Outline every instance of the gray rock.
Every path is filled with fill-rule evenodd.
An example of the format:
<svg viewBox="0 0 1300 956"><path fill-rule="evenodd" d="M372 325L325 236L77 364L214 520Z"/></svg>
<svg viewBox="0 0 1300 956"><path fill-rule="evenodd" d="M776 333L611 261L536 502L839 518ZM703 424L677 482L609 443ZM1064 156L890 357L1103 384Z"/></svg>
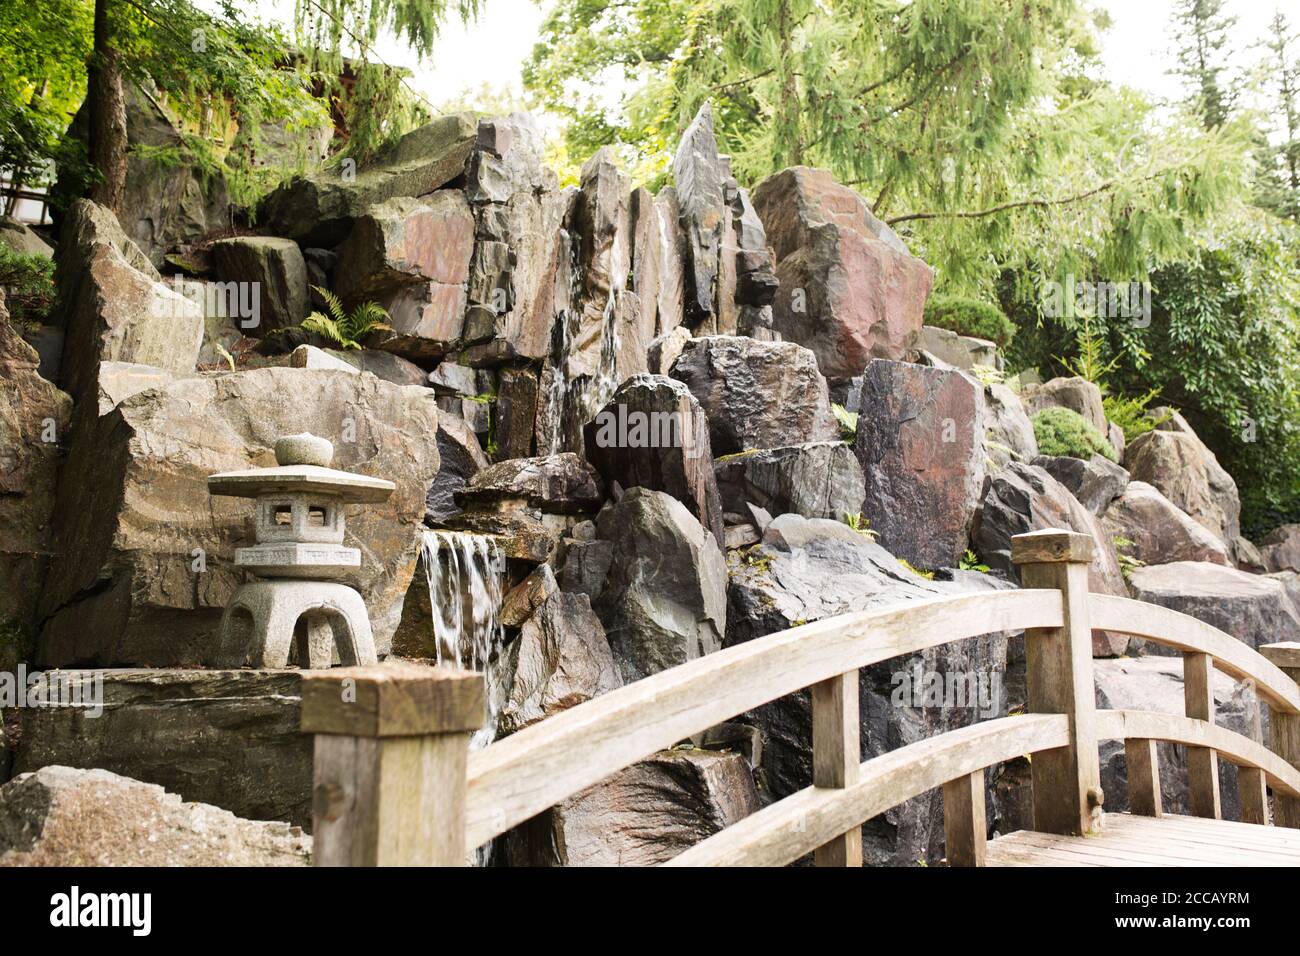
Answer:
<svg viewBox="0 0 1300 956"><path fill-rule="evenodd" d="M1095 454L1088 460L1064 456L1036 456L1030 464L1043 468L1074 494L1077 500L1094 514L1100 516L1123 493L1129 482L1129 472L1101 455Z"/></svg>
<svg viewBox="0 0 1300 956"><path fill-rule="evenodd" d="M1012 461L1028 463L1038 455L1038 445L1031 421L1018 395L1006 385L994 383L984 387L984 440L987 471L993 474Z"/></svg>
<svg viewBox="0 0 1300 956"><path fill-rule="evenodd" d="M960 372L877 359L866 367L859 402L860 409L854 450L865 476L866 492L862 513L887 549L921 568L956 566L966 549L971 523L979 498L985 471L982 419L983 391Z"/></svg>
<svg viewBox="0 0 1300 956"><path fill-rule="evenodd" d="M473 476L456 498L462 506L484 509L501 500L522 500L551 513L568 513L597 509L604 500L604 491L600 476L584 461L573 453L567 452L544 457L511 459L492 465Z"/></svg>
<svg viewBox="0 0 1300 956"><path fill-rule="evenodd" d="M310 866L311 839L298 828L285 824L242 820L227 811L201 803L189 803L157 786L143 783L105 771L52 766L19 777L0 788L0 866L102 867L137 866Z"/></svg>
<svg viewBox="0 0 1300 956"><path fill-rule="evenodd" d="M1155 488L1144 482L1134 481L1129 483L1123 494L1111 504L1103 517L1103 524L1113 539L1122 538L1132 543L1123 550L1145 564L1163 564L1182 561L1208 562L1224 565L1232 565L1226 546L1210 532L1176 507Z"/></svg>
<svg viewBox="0 0 1300 956"><path fill-rule="evenodd" d="M19 708L19 730L13 771L15 775L52 765L102 769L163 787L186 800L215 805L246 819L281 820L301 826L311 825L312 740L300 730L301 673L297 671L150 670L64 671L65 678L92 688L97 674L102 678L103 715L91 720L84 711L68 707Z"/></svg>
<svg viewBox="0 0 1300 956"><path fill-rule="evenodd" d="M278 328L298 326L308 314L308 286L306 264L297 243L287 239L257 236L248 236L219 240L211 245L211 254L215 275L221 282L256 283L256 299L259 304L259 323L246 326L250 335L261 337Z"/></svg>
<svg viewBox="0 0 1300 956"><path fill-rule="evenodd" d="M613 541L597 540L574 541L569 546L559 580L561 588L568 592L586 594L594 604L601 597L614 555Z"/></svg>
<svg viewBox="0 0 1300 956"><path fill-rule="evenodd" d="M747 761L739 754L687 749L659 752L548 810L507 834L504 839L503 863L516 866L633 866L661 864L759 809L761 805Z"/></svg>
<svg viewBox="0 0 1300 956"><path fill-rule="evenodd" d="M724 511L745 514L748 506L754 505L772 515L795 513L805 517L843 520L846 515L861 512L865 488L862 470L850 445L839 441L825 441L737 454L714 462Z"/></svg>
<svg viewBox="0 0 1300 956"><path fill-rule="evenodd" d="M685 321L692 327L703 325L707 331L719 331L717 324L718 305L716 297L722 263L722 234L728 217L725 189L730 172L718 152L710 103L705 102L683 136L673 160L673 173L686 247L685 292Z"/></svg>
<svg viewBox="0 0 1300 956"><path fill-rule="evenodd" d="M270 368L179 380L135 394L76 435L59 493L52 546L58 557L43 589L40 659L44 665L95 664L177 666L203 664L216 650L216 631L221 612L243 575L233 566L233 551L250 542L252 501L208 496L208 474L271 464L274 441L286 434L308 431L335 441L335 466L395 480L397 489L383 508L365 507L349 518L347 544L363 548L367 558L352 579L367 601L380 653L386 652L415 563L427 489L438 471L437 410L425 388L393 386L372 376L325 370ZM83 626L89 617L100 623L95 629Z"/></svg>
<svg viewBox="0 0 1300 956"><path fill-rule="evenodd" d="M1101 391L1097 385L1080 377L1055 378L1042 385L1025 385L1021 392L1021 398L1031 417L1048 407L1063 407L1075 412L1095 427L1104 436L1108 434L1109 426L1105 416Z"/></svg>
<svg viewBox="0 0 1300 956"><path fill-rule="evenodd" d="M810 350L789 342L761 342L743 336L709 336L688 340L670 372L672 377L686 384L701 406L709 424L711 449L719 456L757 449L775 448L805 442L836 440L841 432L830 407L826 383Z"/></svg>
<svg viewBox="0 0 1300 956"><path fill-rule="evenodd" d="M1272 531L1260 541L1260 552L1264 564L1269 571L1300 571L1300 524L1289 524L1280 526Z"/></svg>
<svg viewBox="0 0 1300 956"><path fill-rule="evenodd" d="M586 595L557 591L546 599L523 625L519 636L508 648L505 669L512 674L507 698L499 718L499 734L509 734L622 686L604 630Z"/></svg>
<svg viewBox="0 0 1300 956"><path fill-rule="evenodd" d="M804 345L815 353L821 373L833 381L858 375L872 358L903 359L915 344L922 325L923 309L934 281L927 264L909 254L894 232L872 215L861 195L835 182L828 171L795 166L768 178L754 190L753 200L774 252L780 289L773 303L773 329L785 340Z"/></svg>
<svg viewBox="0 0 1300 956"><path fill-rule="evenodd" d="M453 114L441 117L409 133L360 168L339 167L296 179L279 187L263 201L258 218L268 232L316 246L332 247L345 238L352 221L374 205L395 197L419 197L434 192L463 174L477 135L477 122L471 114Z"/></svg>
<svg viewBox="0 0 1300 956"><path fill-rule="evenodd" d="M708 424L700 404L683 383L662 376L636 375L622 383L611 400L584 428L584 445L587 457L606 480L626 488L639 487L665 492L682 502L719 542L723 535L722 509L717 489Z"/></svg>
<svg viewBox="0 0 1300 956"><path fill-rule="evenodd" d="M1182 716L1185 712L1182 662L1166 657L1094 661L1097 708L1143 710ZM1260 742L1261 709L1254 692L1221 672L1213 671L1213 686L1216 724ZM1160 742L1157 747L1163 809L1165 813L1186 814L1190 812L1185 748ZM1109 740L1100 743L1101 779L1106 812L1123 812L1128 809L1128 775L1123 741ZM1240 803L1235 766L1220 757L1219 764L1221 802L1224 819L1240 820Z"/></svg>
<svg viewBox="0 0 1300 956"><path fill-rule="evenodd" d="M1133 478L1153 485L1174 504L1231 547L1240 535L1240 497L1234 480L1220 465L1213 454L1178 416L1165 425L1180 426L1177 430L1159 427L1136 438L1126 451L1125 462Z"/></svg>
<svg viewBox="0 0 1300 956"><path fill-rule="evenodd" d="M977 366L999 370L1003 368L1003 361L995 342L974 337L960 335L950 330L932 326L923 326L915 347L930 353L945 363L970 372Z"/></svg>
<svg viewBox="0 0 1300 956"><path fill-rule="evenodd" d="M615 505L602 511L597 523L599 538L613 544L609 573L595 605L625 682L630 682L718 650L726 629L727 578L726 561L718 541L677 501L664 493L631 487Z"/></svg>
<svg viewBox="0 0 1300 956"><path fill-rule="evenodd" d="M461 418L453 413L438 409L438 438L439 470L426 495L425 523L435 527L463 509L455 502L455 496L473 476L489 467L489 462L475 435Z"/></svg>
<svg viewBox="0 0 1300 956"><path fill-rule="evenodd" d="M38 255L48 259L53 258L54 252L53 248L37 235L28 225L8 216L0 216L0 242L14 252L25 255Z"/></svg>
<svg viewBox="0 0 1300 956"><path fill-rule="evenodd" d="M1206 562L1182 561L1138 568L1131 573L1130 581L1135 599L1180 611L1214 626L1253 648L1270 643L1300 640L1300 613L1280 580ZM1149 653L1173 654L1177 652L1150 645Z"/></svg>

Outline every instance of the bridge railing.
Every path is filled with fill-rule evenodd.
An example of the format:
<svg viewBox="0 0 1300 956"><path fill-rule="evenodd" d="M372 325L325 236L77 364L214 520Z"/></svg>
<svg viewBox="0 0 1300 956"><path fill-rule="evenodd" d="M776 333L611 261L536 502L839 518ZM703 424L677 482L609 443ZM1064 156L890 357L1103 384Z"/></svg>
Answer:
<svg viewBox="0 0 1300 956"><path fill-rule="evenodd" d="M1260 775L1242 783L1271 783L1292 814L1300 796L1300 689L1289 673L1234 639L1177 612L1087 592L1092 540L1086 535L1050 530L1016 537L1012 557L1021 569L1023 589L931 599L814 622L735 646L646 678L528 727L471 755L468 737L484 721L484 682L476 673L389 666L313 672L304 678L302 729L315 734L314 853L318 865L455 865L492 838L649 755L787 694L811 687L813 786L763 808L671 860L673 865L782 865L812 852L818 865L862 865L861 825L873 816L931 789L943 787L948 860L955 865L981 865L985 851L984 768L1030 753L1035 830L1083 834L1093 828L1102 801L1097 740L1124 737L1139 778L1138 812L1160 812L1153 740L1173 740L1202 755L1190 761L1194 794L1206 790L1218 754ZM944 644L997 632L1026 632L1028 714L984 722L921 741L860 763L858 669ZM1188 717L1095 709L1091 649L1093 627L1136 634L1184 650L1188 677ZM1213 725L1210 665L1254 681L1272 708L1276 755L1245 738ZM1217 800L1194 796L1195 811L1217 816ZM1143 756L1149 763L1150 786L1141 788ZM1300 667L1300 646L1282 663Z"/></svg>

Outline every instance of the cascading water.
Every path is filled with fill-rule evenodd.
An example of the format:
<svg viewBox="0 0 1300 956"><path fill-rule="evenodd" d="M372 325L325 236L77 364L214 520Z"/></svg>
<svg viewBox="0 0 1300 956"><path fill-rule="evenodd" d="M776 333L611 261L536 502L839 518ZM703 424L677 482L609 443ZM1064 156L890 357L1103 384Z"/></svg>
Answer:
<svg viewBox="0 0 1300 956"><path fill-rule="evenodd" d="M620 345L620 334L618 326L621 299L626 289L628 268L624 258L622 231L616 231L609 251L608 264L610 280L610 291L602 316L600 357L596 375L588 386L584 405L587 420L593 418L612 397L620 383L617 368Z"/></svg>
<svg viewBox="0 0 1300 956"><path fill-rule="evenodd" d="M479 749L492 741L496 731L496 721L508 689L495 679L498 660L504 641L504 630L500 618L505 565L498 543L488 537L462 532L426 530L423 535L422 556L428 584L436 660L439 665L483 672L488 691L488 719L483 729L473 735L470 749Z"/></svg>

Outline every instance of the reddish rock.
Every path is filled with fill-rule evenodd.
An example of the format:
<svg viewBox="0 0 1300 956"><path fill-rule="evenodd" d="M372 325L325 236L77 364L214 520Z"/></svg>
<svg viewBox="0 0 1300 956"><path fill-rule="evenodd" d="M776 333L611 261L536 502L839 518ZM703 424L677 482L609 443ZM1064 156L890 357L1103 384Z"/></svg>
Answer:
<svg viewBox="0 0 1300 956"><path fill-rule="evenodd" d="M834 381L858 375L872 358L902 359L912 349L920 333L924 306L933 285L933 273L925 263L911 255L890 228L875 218L859 194L835 182L829 172L796 166L768 178L754 190L753 201L775 255L780 289L773 303L773 327L783 338L812 348L823 374Z"/></svg>
<svg viewBox="0 0 1300 956"><path fill-rule="evenodd" d="M1300 524L1289 524L1278 527L1260 541L1260 551L1264 564L1269 571L1300 571Z"/></svg>
<svg viewBox="0 0 1300 956"><path fill-rule="evenodd" d="M1239 535L1240 499L1234 479L1220 466L1213 454L1182 421L1180 430L1156 429L1137 437L1126 450L1125 463L1133 479L1153 485L1175 505L1205 527L1231 548Z"/></svg>
<svg viewBox="0 0 1300 956"><path fill-rule="evenodd" d="M866 494L862 512L886 549L920 568L956 567L967 546L968 535L985 475L982 413L983 389L959 372L878 359L867 366L860 391L858 424L854 449L865 476Z"/></svg>
<svg viewBox="0 0 1300 956"><path fill-rule="evenodd" d="M1196 561L1228 565L1232 564L1225 544L1179 509L1155 488L1146 482L1132 481L1103 515L1103 524L1112 536L1126 539L1133 543L1120 549L1146 564L1163 564L1181 561Z"/></svg>

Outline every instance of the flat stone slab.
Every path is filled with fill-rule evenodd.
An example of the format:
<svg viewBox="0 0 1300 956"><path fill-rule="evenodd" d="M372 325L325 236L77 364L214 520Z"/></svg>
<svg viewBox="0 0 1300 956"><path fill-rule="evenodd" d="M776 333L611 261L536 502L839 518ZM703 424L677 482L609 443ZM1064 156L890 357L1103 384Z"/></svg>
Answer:
<svg viewBox="0 0 1300 956"><path fill-rule="evenodd" d="M384 479L312 465L293 465L271 468L251 469L210 475L208 479L208 491L214 495L255 498L262 495L278 493L291 494L313 493L330 495L354 502L375 503L386 501L396 487L394 483Z"/></svg>

